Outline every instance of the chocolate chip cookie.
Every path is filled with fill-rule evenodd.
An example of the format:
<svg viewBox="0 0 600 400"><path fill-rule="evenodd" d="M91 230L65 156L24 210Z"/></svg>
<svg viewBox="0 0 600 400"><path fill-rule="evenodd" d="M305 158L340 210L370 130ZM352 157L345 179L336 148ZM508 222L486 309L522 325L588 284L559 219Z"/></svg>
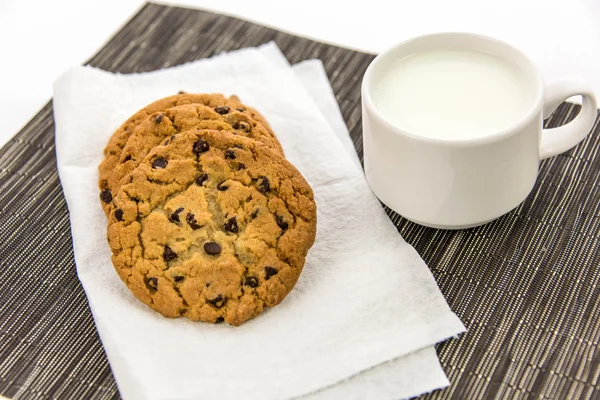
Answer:
<svg viewBox="0 0 600 400"><path fill-rule="evenodd" d="M175 135L150 151L143 161L127 177L114 199L114 208L109 216L108 238L113 254L113 263L119 275L137 298L153 309L168 317L185 317L191 320L238 325L281 302L294 286L304 265L306 256L316 237L316 206L311 188L298 171L280 154L257 141L222 131L208 130L190 130Z"/></svg>
<svg viewBox="0 0 600 400"><path fill-rule="evenodd" d="M118 192L121 180L143 160L149 150L167 137L187 129L196 128L223 130L257 140L283 154L283 150L268 124L258 112L240 103L236 96L228 98L218 94L204 95L180 94L163 99L151 104L138 112L122 125L112 136L105 149L105 158L99 167L99 178L100 198L106 214L110 213L111 209L110 205L112 197Z"/></svg>

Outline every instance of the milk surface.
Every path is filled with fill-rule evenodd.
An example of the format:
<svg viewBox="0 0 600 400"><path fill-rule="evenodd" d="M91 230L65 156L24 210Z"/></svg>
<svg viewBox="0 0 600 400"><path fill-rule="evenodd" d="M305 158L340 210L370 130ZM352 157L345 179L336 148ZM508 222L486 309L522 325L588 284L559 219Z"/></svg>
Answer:
<svg viewBox="0 0 600 400"><path fill-rule="evenodd" d="M450 139L467 139L490 135L511 127L523 117L532 106L534 99L532 84L527 78L527 74L523 71L517 65L493 55L481 52L465 50L448 50L417 53L398 61L377 80L372 95L375 106L390 123L417 135L433 138Z"/></svg>

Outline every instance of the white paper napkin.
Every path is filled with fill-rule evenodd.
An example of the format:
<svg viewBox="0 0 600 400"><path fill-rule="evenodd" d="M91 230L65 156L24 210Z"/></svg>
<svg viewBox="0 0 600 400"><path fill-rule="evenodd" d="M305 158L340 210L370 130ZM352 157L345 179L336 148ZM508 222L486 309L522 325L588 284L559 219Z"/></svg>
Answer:
<svg viewBox="0 0 600 400"><path fill-rule="evenodd" d="M429 346L464 330L462 323L449 309L429 271L415 251L402 240L359 172L305 91L289 69L275 67L258 49L245 50L171 69L136 75L116 75L85 67L73 68L56 82L54 100L58 168L70 214L77 268L121 393L127 399L213 399L268 399L295 397L320 390L380 364ZM282 304L238 328L167 319L150 310L134 298L114 272L105 238L106 220L98 202L97 167L102 158L102 149L113 130L132 113L147 103L183 89L192 92L219 92L238 95L265 115L278 135L288 158L303 174L313 188L318 208L317 241L308 256L304 271L296 287Z"/></svg>

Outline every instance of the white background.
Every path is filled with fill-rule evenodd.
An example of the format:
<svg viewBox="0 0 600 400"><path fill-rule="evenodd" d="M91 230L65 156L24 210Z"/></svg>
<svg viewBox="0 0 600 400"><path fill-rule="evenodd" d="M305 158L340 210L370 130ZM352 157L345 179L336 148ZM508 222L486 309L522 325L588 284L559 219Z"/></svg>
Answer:
<svg viewBox="0 0 600 400"><path fill-rule="evenodd" d="M509 42L526 51L538 64L548 81L566 75L580 75L593 83L596 93L600 95L600 0L311 0L181 0L173 2L227 13L294 33L374 53L412 36L437 31L469 31L493 36ZM51 97L53 81L68 67L82 63L92 55L142 6L143 2L138 0L0 0L0 146L14 135Z"/></svg>

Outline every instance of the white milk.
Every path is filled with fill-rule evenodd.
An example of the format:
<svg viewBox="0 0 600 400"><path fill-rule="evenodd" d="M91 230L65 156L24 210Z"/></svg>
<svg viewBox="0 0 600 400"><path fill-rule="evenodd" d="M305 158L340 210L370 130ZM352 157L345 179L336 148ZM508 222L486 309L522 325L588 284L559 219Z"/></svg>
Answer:
<svg viewBox="0 0 600 400"><path fill-rule="evenodd" d="M434 138L451 139L465 139L489 135L512 126L525 115L534 100L530 82L528 83L526 74L517 65L490 54L466 50L449 50L418 53L399 61L381 76L373 91L373 100L375 105L390 123L418 135Z"/></svg>

